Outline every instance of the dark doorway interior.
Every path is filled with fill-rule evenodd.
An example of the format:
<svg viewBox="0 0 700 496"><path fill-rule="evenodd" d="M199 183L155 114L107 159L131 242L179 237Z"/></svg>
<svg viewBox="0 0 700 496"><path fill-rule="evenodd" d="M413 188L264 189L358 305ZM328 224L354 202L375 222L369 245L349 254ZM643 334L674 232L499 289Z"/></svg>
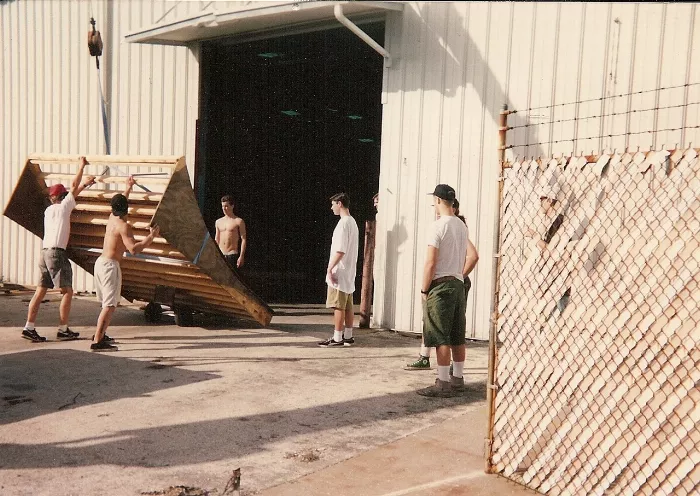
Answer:
<svg viewBox="0 0 700 496"><path fill-rule="evenodd" d="M220 197L229 193L236 199L236 213L245 220L248 228L248 249L242 276L259 295L269 302L290 303L317 303L325 301L325 274L332 232L338 219L331 213L329 196L344 190L351 198L351 212L360 229L360 252L355 302L360 294L364 222L374 217L372 198L378 188L380 158L382 58L346 28L338 28L241 44L210 42L203 47L201 66L202 79L197 191L204 218L213 235L215 220L221 216ZM363 29L382 45L384 38L384 23L362 24Z"/></svg>

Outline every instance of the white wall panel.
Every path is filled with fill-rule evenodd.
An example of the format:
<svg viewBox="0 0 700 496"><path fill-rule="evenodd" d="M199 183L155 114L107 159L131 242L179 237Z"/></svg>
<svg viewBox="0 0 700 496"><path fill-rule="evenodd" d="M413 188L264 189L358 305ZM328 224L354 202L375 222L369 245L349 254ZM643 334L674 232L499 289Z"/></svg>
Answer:
<svg viewBox="0 0 700 496"><path fill-rule="evenodd" d="M688 20L689 24L689 29L692 33L689 43L691 47L687 52L686 72L687 70L686 85L700 80L700 63L698 63L698 54L700 54L700 22L698 22L700 14L697 4L693 4L692 15ZM687 88L684 102L693 102L693 105L689 105L685 110L685 115L684 126L691 126L700 124L700 85L696 85ZM700 142L700 130L696 129L695 130L682 133L682 143L692 142L695 147L699 146Z"/></svg>
<svg viewBox="0 0 700 496"><path fill-rule="evenodd" d="M410 11L416 13L404 17L403 33L410 34L412 42L411 50L402 51L403 86L404 90L402 130L402 146L399 152L400 161L398 219L392 227L386 226L393 230L395 244L396 262L398 269L396 287L401 287L402 291L396 291L396 327L407 329L411 329L411 310L413 305L416 282L416 243L420 230L418 223L423 205L418 197L421 170L419 166L422 136L423 84L426 51L429 44L427 31L428 25L417 11L419 5L411 5Z"/></svg>
<svg viewBox="0 0 700 496"><path fill-rule="evenodd" d="M397 249L400 225L399 218L399 180L403 167L402 157L396 152L402 148L403 138L402 127L394 124L403 121L404 99L405 95L403 91L388 91L389 88L403 87L404 68L402 43L404 28L403 24L404 16L394 15L387 18L385 33L385 46L394 58L393 67L388 71L386 94L387 103L382 108L382 137L380 177L379 182L379 203L377 221L374 279L374 294L372 321L373 326L389 326L390 316L395 315L396 304L397 258L395 254Z"/></svg>
<svg viewBox="0 0 700 496"><path fill-rule="evenodd" d="M55 0L40 2L11 0L0 2L0 23L2 50L0 81L0 108L2 132L0 202L4 208L17 181L27 155L34 152L101 154L105 152L95 59L90 57L86 43L90 17L94 15L105 44L105 52L101 58L102 86L107 104L113 154L185 154L192 176L194 169L194 135L198 96L198 48L131 45L122 41L123 34L154 22L179 2L128 2L97 0L86 2ZM37 263L42 241L4 216L0 218L0 279L14 283L34 285L38 277ZM74 288L79 291L93 290L91 276L74 265ZM183 7L194 13L205 4L198 2L184 2ZM54 170L67 172L75 170L63 166ZM101 171L89 169L88 174Z"/></svg>
<svg viewBox="0 0 700 496"><path fill-rule="evenodd" d="M612 74L612 79L607 86L605 114L616 114L607 116L604 122L603 134L619 135L626 132L629 114L622 113L628 108L631 97L626 95L633 87L635 55L633 48L636 43L637 32L634 25L640 5L631 3L615 3L612 10L613 25L611 34L612 38L607 74ZM623 135L604 138L603 147L610 149L625 149L628 145L628 137Z"/></svg>
<svg viewBox="0 0 700 496"><path fill-rule="evenodd" d="M696 5L525 3L448 3L408 2L402 15L390 14L387 26L387 43L398 62L389 72L388 100L384 108L377 246L374 323L395 329L420 331L421 311L418 290L425 253L424 234L433 215L425 195L438 181L454 184L481 258L473 277L474 286L468 304L468 336L484 340L488 335L497 192L498 156L498 114L503 103L519 112L509 116L508 144L522 145L509 150L506 157L599 152L606 148L666 146L687 146L698 138L697 128L674 132L645 132L667 128L700 125L699 105L645 112L640 110L691 103L700 99L698 56L698 28L694 20ZM666 86L691 85L670 91L646 91Z"/></svg>

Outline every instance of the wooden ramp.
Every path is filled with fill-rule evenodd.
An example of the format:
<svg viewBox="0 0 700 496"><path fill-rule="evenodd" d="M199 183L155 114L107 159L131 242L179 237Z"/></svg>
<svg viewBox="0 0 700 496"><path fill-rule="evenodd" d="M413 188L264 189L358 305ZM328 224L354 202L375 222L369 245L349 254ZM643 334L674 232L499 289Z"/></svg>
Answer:
<svg viewBox="0 0 700 496"><path fill-rule="evenodd" d="M195 311L235 316L268 325L273 312L240 278L236 271L228 265L206 227L193 192L184 157L170 156L87 156L85 175L97 175L97 184L81 193L71 219L71 235L68 247L69 258L88 272L93 273L94 262L101 254L106 225L111 211L110 200L113 195L124 191L126 176L134 174L137 182L129 198L129 222L133 227L137 242L147 236L149 225L159 225L160 237L140 254L133 256L127 253L122 263L123 280L122 295L130 301L139 300L171 306L179 316ZM22 175L3 214L39 237L43 237L43 212L50 203L47 190L49 186L60 182L68 188L79 164L78 155L56 155L35 154L28 156Z"/></svg>

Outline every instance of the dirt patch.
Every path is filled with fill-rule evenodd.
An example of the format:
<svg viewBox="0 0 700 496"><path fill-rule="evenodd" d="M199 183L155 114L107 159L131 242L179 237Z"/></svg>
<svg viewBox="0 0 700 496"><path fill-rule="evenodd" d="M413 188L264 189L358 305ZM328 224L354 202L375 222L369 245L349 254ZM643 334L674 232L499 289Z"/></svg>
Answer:
<svg viewBox="0 0 700 496"><path fill-rule="evenodd" d="M307 449L297 452L289 452L284 455L284 459L295 459L299 461L307 463L317 461L320 459L321 450L317 449Z"/></svg>
<svg viewBox="0 0 700 496"><path fill-rule="evenodd" d="M204 489L186 486L172 486L164 490L156 491L141 492L142 495L155 496L208 496L209 492Z"/></svg>

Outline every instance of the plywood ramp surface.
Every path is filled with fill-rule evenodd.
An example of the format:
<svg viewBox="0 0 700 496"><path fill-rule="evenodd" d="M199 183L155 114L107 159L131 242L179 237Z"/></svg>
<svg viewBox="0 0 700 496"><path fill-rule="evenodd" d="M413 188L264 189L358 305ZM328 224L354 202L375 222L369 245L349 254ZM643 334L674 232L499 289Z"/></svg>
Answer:
<svg viewBox="0 0 700 496"><path fill-rule="evenodd" d="M68 247L69 258L83 268L93 274L95 260L101 253L105 229L111 210L109 202L113 195L124 190L126 176L134 174L137 182L129 198L129 220L137 240L147 235L149 225L159 225L160 237L139 255L133 256L127 254L122 263L124 273L122 295L131 300L135 299L253 320L263 325L269 324L272 314L271 308L249 288L235 269L229 266L206 228L193 191L184 157L169 156L86 156L88 163L84 175L97 175L97 184L81 193L71 217L71 236ZM68 187L79 163L78 155L34 154L28 157L22 173L4 213L8 217L39 237L44 237L43 214L49 203L48 186L61 182Z"/></svg>

